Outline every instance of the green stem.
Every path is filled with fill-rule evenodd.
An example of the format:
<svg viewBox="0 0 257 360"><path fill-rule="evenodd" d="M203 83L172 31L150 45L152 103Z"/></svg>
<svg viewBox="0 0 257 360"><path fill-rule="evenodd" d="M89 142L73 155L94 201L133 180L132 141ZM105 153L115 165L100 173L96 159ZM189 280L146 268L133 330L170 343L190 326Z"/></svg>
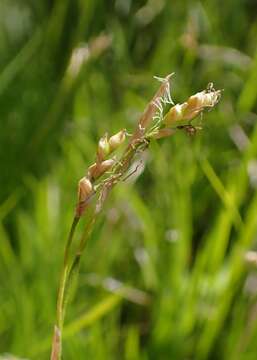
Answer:
<svg viewBox="0 0 257 360"><path fill-rule="evenodd" d="M64 296L66 285L68 273L69 265L69 257L70 249L74 233L79 220L79 217L74 217L70 232L65 248L63 267L61 275L60 284L58 293L57 306L57 325L60 330L62 330L63 320L63 310Z"/></svg>
<svg viewBox="0 0 257 360"><path fill-rule="evenodd" d="M90 221L86 226L79 243L78 248L73 260L68 274L66 290L64 296L64 305L63 307L65 311L69 296L69 291L73 286L74 283L79 272L79 268L81 257L85 248L87 241L91 234L96 218L96 214L93 214L93 215Z"/></svg>
<svg viewBox="0 0 257 360"><path fill-rule="evenodd" d="M80 218L75 216L73 220L68 238L65 247L63 266L60 279L58 294L57 299L56 320L56 324L53 341L52 350L51 360L57 360L61 359L61 350L62 346L61 342L63 322L64 316L64 300L65 290L67 285L67 281L69 268L69 264L70 250L75 230Z"/></svg>

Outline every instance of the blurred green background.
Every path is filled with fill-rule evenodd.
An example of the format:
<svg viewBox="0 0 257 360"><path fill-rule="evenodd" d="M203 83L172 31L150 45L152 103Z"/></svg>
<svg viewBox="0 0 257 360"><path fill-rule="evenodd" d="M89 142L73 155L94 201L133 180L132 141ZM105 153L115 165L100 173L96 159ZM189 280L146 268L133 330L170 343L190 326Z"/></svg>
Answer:
<svg viewBox="0 0 257 360"><path fill-rule="evenodd" d="M153 75L163 76L174 71L172 82L172 98L180 103L193 93L204 89L211 80L216 88L224 89L221 102L212 112L205 113L202 120L203 130L192 139L181 130L175 136L152 144L145 158L145 172L135 181L120 185L114 189L96 226L83 258L77 292L67 312L63 359L124 359L128 360L161 359L257 359L257 255L254 251L257 243L257 52L257 2L253 0L200 1L136 0L0 0L0 290L0 352L5 360L8 353L25 359L48 359L55 312L57 285L63 256L64 244L72 218L76 197L77 181L93 161L98 138L107 131L111 134L125 127L131 132L146 104L159 86Z"/></svg>

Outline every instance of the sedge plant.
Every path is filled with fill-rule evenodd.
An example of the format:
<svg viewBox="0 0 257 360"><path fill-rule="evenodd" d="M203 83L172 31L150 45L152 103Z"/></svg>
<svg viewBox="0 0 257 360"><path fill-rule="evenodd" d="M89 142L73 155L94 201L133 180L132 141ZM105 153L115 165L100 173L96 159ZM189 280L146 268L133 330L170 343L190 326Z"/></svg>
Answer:
<svg viewBox="0 0 257 360"><path fill-rule="evenodd" d="M78 199L69 235L65 247L63 265L61 273L57 298L56 320L52 344L51 360L60 360L62 356L62 336L65 312L70 290L79 272L79 267L82 255L97 218L109 193L115 185L127 179L137 168L133 170L133 164L137 156L146 150L152 140L171 136L182 129L192 136L201 128L190 123L207 108L211 109L218 103L222 91L214 89L213 84L209 84L206 89L191 96L182 104L174 104L170 94L170 78L174 74L170 74L164 78L156 78L162 83L153 98L148 104L138 122L136 128L132 134L128 134L126 130L122 129L117 133L109 137L107 133L99 140L97 149L95 162L88 168L85 175L80 180L78 184ZM86 225L75 251L71 250L77 225L84 215L88 216ZM124 148L119 157L114 154L119 147ZM166 106L171 106L168 112L164 113Z"/></svg>

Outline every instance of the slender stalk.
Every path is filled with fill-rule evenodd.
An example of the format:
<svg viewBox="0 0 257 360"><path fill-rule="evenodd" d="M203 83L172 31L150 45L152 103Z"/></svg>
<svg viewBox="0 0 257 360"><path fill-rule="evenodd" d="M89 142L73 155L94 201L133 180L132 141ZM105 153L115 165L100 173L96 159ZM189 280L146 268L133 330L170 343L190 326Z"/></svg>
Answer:
<svg viewBox="0 0 257 360"><path fill-rule="evenodd" d="M92 218L86 226L81 237L76 254L74 256L70 266L67 278L65 292L64 294L63 311L65 313L66 306L69 299L69 290L72 289L74 282L75 284L76 276L78 275L79 271L80 260L88 240L92 232L93 228L96 218L96 214L93 214Z"/></svg>
<svg viewBox="0 0 257 360"><path fill-rule="evenodd" d="M51 360L61 360L61 353L62 347L61 343L62 331L64 315L64 298L67 281L69 268L69 264L70 250L75 230L80 218L75 216L73 220L68 238L65 247L64 258L62 270L61 274L57 299L56 320L56 324L54 329L54 333L52 345Z"/></svg>

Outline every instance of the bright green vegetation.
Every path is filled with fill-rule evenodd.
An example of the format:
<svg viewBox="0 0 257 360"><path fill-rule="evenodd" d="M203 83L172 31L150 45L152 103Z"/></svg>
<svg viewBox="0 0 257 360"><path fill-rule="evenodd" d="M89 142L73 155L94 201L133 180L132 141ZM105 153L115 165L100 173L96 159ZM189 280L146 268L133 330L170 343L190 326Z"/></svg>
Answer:
<svg viewBox="0 0 257 360"><path fill-rule="evenodd" d="M256 359L257 346L256 283L256 268L246 266L245 253L256 248L257 224L256 162L257 150L257 67L256 44L257 33L256 6L253 2L236 0L195 2L155 0L144 1L58 0L54 1L1 0L0 7L0 307L0 354L9 353L21 358L49 360L52 329L55 319L56 295L65 242L72 219L76 198L77 181L82 177L87 166L93 162L98 138L107 131L111 134L125 127L129 132L133 129L140 113L159 85L152 75L164 76L172 71L176 73L172 81L172 97L177 102L182 102L190 95L205 88L208 82L213 81L216 88L225 88L220 104L211 112L203 115L202 129L193 139L180 130L175 136L151 144L144 173L134 182L121 184L114 189L95 228L83 258L76 293L68 309L64 333L64 359L125 360L207 359L246 360ZM112 36L100 53L96 52L83 66L77 75L66 70L72 50L102 33ZM117 281L121 282L122 287L117 291ZM78 228L83 232L83 221Z"/></svg>

